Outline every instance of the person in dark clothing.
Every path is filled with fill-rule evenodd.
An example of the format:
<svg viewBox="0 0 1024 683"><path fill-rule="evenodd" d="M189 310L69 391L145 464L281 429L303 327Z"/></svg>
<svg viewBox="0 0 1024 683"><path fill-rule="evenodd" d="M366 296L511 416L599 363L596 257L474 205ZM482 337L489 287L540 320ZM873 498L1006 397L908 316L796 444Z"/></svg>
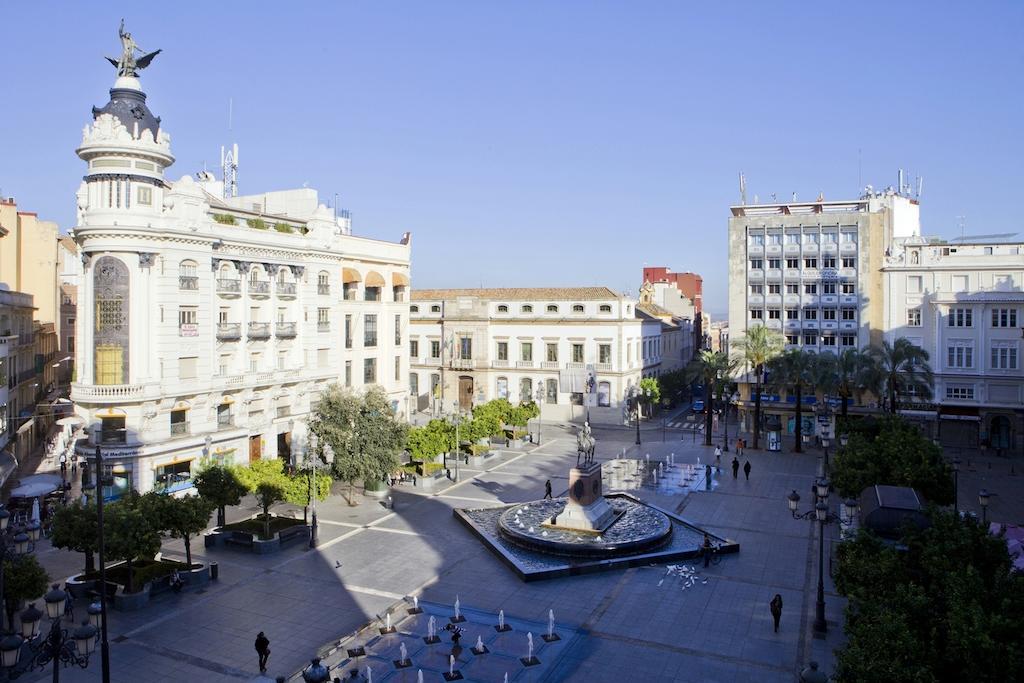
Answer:
<svg viewBox="0 0 1024 683"><path fill-rule="evenodd" d="M774 622L774 632L778 632L783 603L782 598L780 594L776 594L770 602L770 609Z"/></svg>
<svg viewBox="0 0 1024 683"><path fill-rule="evenodd" d="M734 479L738 477L738 471L740 466L738 460L735 456L732 461L732 471Z"/></svg>
<svg viewBox="0 0 1024 683"><path fill-rule="evenodd" d="M704 558L704 567L707 568L710 564L712 548L712 542L709 534L705 533L704 536L702 547Z"/></svg>
<svg viewBox="0 0 1024 683"><path fill-rule="evenodd" d="M550 480L545 481L545 492L544 499L552 499L552 485Z"/></svg>
<svg viewBox="0 0 1024 683"><path fill-rule="evenodd" d="M270 653L270 641L261 630L258 634L255 641L255 648L259 656L259 665L261 673L266 671L267 660L268 660Z"/></svg>
<svg viewBox="0 0 1024 683"><path fill-rule="evenodd" d="M751 469L751 465L749 461L749 460L744 463L743 469L745 476L746 480L749 480L749 477Z"/></svg>

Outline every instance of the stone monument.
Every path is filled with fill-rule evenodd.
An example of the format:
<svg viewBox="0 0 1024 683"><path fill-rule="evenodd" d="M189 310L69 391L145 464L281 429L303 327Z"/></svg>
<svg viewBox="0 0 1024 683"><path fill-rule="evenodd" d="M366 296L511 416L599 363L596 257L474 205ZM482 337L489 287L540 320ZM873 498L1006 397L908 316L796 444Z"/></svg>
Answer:
<svg viewBox="0 0 1024 683"><path fill-rule="evenodd" d="M575 467L570 470L568 499L562 511L543 525L547 526L599 533L608 528L617 518L618 514L603 496L602 485L602 467L600 463L590 463L579 467Z"/></svg>

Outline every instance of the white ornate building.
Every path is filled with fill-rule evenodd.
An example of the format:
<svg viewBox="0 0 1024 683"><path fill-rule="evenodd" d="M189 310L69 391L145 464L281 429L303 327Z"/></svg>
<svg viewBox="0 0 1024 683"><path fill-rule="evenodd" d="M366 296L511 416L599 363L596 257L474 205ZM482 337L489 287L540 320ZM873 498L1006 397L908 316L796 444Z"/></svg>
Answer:
<svg viewBox="0 0 1024 683"><path fill-rule="evenodd" d="M89 165L78 193L78 224L74 232L84 265L78 293L76 381L70 395L91 431L89 442L80 442L78 454L90 458L95 443L101 443L113 476L112 497L128 488L174 490L190 487L190 477L203 456L242 464L259 458L290 457L293 438L301 438L305 419L327 382L357 387L378 383L387 391L398 413L405 412L408 382L407 338L410 243L408 233L399 244L352 236L349 224L319 203L315 190L307 189L222 198L222 185L207 174L168 181L164 172L174 162L168 134L148 108L137 77L120 77L110 92L110 103L94 111L77 153Z"/></svg>
<svg viewBox="0 0 1024 683"><path fill-rule="evenodd" d="M655 375L660 359L661 321L637 318L636 301L603 287L562 288L450 289L412 292L410 348L410 390L419 410L451 412L457 403L464 411L495 398L506 398L514 403L537 398L539 390L544 420L581 418L585 414L588 393L593 395L590 415L595 422L620 422L623 417L624 398L631 387L638 385L642 374ZM592 393L587 386L590 372L594 378Z"/></svg>

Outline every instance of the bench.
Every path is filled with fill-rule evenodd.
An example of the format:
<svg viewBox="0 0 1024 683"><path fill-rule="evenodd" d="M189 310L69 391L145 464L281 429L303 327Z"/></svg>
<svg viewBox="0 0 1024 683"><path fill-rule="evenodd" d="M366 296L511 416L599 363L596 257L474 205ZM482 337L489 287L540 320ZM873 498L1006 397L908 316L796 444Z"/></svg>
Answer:
<svg viewBox="0 0 1024 683"><path fill-rule="evenodd" d="M286 543L297 538L305 538L307 527L304 525L294 525L278 532L280 544L283 546Z"/></svg>
<svg viewBox="0 0 1024 683"><path fill-rule="evenodd" d="M254 536L250 533L236 531L232 531L231 533L225 536L224 541L227 544L232 544L252 548L254 541Z"/></svg>

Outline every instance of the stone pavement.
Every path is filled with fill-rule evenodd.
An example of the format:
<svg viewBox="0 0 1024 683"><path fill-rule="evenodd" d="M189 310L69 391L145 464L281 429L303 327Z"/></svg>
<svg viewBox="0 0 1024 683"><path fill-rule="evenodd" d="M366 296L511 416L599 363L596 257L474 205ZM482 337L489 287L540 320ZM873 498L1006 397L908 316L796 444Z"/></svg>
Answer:
<svg viewBox="0 0 1024 683"><path fill-rule="evenodd" d="M527 679L551 681L671 680L688 681L792 681L796 672L812 657L831 667L830 650L841 642L842 602L826 583L830 633L825 641L811 638L817 558L814 524L790 518L784 495L792 489L809 492L817 464L814 456L751 453L753 469L749 482L725 469L713 491L676 496L641 489L637 494L679 513L692 523L740 542L740 552L705 570L695 568L707 581L686 589L660 565L524 584L456 522L450 510L541 498L545 480L551 478L556 495L565 491L569 466L575 463L575 440L569 431L549 426L541 446L528 453L508 453L487 463L485 471L462 467L462 482L428 496L403 486L393 491L394 510L368 498L350 508L339 495L319 506L320 547L314 552L293 545L278 555L258 556L235 549L206 549L193 542L196 559L220 562L220 580L199 591L160 595L146 610L134 613L112 612L110 626L113 681L267 681L280 674L292 677L318 652L326 652L416 594L424 604L451 605L458 595L465 612L495 620L500 609L509 621L544 625L552 608L560 628L577 634ZM707 462L712 451L672 433L635 448L635 432L605 430L598 434L598 460L621 454L661 459L674 451L676 462ZM72 574L83 564L80 555L51 550L40 555L54 577ZM259 676L253 640L260 629L272 640L268 677ZM773 634L768 604L776 592L785 600L780 633ZM64 681L99 681L97 660L87 670L63 670ZM163 549L167 556L183 557L182 543L168 540ZM232 518L253 514L254 504L232 511ZM434 665L425 680L441 680Z"/></svg>

